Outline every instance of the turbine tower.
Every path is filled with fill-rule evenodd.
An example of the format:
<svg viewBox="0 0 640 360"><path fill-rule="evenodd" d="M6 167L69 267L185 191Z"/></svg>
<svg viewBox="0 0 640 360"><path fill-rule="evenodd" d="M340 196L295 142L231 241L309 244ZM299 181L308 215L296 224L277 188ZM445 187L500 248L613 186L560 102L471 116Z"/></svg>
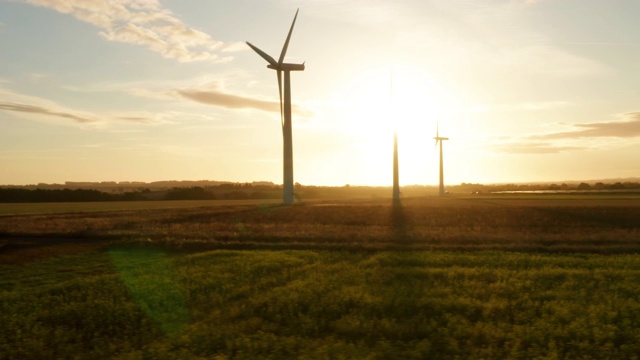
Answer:
<svg viewBox="0 0 640 360"><path fill-rule="evenodd" d="M439 136L438 125L437 126L436 137L433 138L436 140L435 145L437 146L439 141L440 143L440 152L439 156L440 160L439 165L439 195L442 196L445 194L444 186L443 173L443 149L442 145L444 140L449 140L449 138L445 137L441 137Z"/></svg>
<svg viewBox="0 0 640 360"><path fill-rule="evenodd" d="M400 202L399 174L398 155L398 146L397 131L394 131L394 141L393 164L393 202Z"/></svg>
<svg viewBox="0 0 640 360"><path fill-rule="evenodd" d="M400 200L399 172L398 155L398 146L397 131L397 127L394 122L394 137L393 160L393 200L394 204L399 204ZM389 104L390 114L392 111L393 100L392 98L393 72L393 68L390 75L390 83Z"/></svg>
<svg viewBox="0 0 640 360"><path fill-rule="evenodd" d="M295 15L278 61L249 42L246 42L255 52L268 62L267 68L276 70L277 74L279 95L280 97L281 122L283 134L283 204L294 204L293 164L291 100L290 71L302 71L306 68L304 63L300 64L284 63L284 58L286 54L291 35L296 21L299 9L298 8ZM282 76L284 72L284 100L283 97L283 91Z"/></svg>

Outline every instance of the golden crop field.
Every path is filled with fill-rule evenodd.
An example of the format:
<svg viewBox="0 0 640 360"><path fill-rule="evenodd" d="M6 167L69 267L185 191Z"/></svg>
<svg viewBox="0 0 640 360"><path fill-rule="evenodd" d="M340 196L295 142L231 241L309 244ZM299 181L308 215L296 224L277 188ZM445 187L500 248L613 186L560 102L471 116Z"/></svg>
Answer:
<svg viewBox="0 0 640 360"><path fill-rule="evenodd" d="M392 206L389 200L319 201L290 206L250 202L175 202L176 207L159 208L140 203L126 209L69 210L0 216L0 353L7 359L63 358L268 359L311 358L323 359L556 358L634 358L640 351L640 291L636 288L640 277L640 200L619 198L435 197L403 200L401 206Z"/></svg>

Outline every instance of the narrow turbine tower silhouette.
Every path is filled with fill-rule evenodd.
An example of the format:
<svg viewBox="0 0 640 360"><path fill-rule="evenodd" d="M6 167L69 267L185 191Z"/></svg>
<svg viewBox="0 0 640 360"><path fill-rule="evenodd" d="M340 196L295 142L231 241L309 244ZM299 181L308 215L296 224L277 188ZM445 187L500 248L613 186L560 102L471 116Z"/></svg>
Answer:
<svg viewBox="0 0 640 360"><path fill-rule="evenodd" d="M393 202L400 202L399 174L398 155L398 146L397 131L394 131L394 141L393 164Z"/></svg>
<svg viewBox="0 0 640 360"><path fill-rule="evenodd" d="M393 157L393 203L397 205L400 201L399 171L398 154L398 147L397 128L398 127L394 126L394 134ZM392 112L393 98L392 100L393 78L393 69L390 75L390 82L389 105L390 113Z"/></svg>
<svg viewBox="0 0 640 360"><path fill-rule="evenodd" d="M266 66L277 71L278 86L280 99L281 123L283 134L283 204L294 204L293 164L292 133L291 98L290 71L302 71L306 68L304 63L300 64L284 63L284 58L286 54L291 35L296 21L299 9L298 8L295 15L278 61L249 42L245 43L270 64ZM282 73L284 73L284 100L283 95Z"/></svg>
<svg viewBox="0 0 640 360"><path fill-rule="evenodd" d="M436 140L435 145L437 146L439 141L440 142L439 167L439 195L442 196L445 194L444 186L443 173L443 149L442 145L444 140L449 140L449 138L445 137L441 137L439 136L438 125L437 126L436 137L433 138Z"/></svg>

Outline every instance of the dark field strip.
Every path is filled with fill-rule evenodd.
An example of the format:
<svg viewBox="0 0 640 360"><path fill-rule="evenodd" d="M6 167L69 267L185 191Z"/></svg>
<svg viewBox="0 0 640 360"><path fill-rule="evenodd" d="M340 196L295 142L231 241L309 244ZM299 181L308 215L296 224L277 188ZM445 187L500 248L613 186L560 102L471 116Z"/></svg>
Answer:
<svg viewBox="0 0 640 360"><path fill-rule="evenodd" d="M549 199L451 198L405 199L401 207L393 207L386 201L321 202L291 206L245 204L169 209L153 209L76 213L0 216L0 261L21 261L21 249L36 253L38 247L51 248L64 243L122 243L190 250L232 249L385 250L499 250L537 252L584 252L610 254L640 252L640 200ZM28 261L30 255L25 254L24 261Z"/></svg>

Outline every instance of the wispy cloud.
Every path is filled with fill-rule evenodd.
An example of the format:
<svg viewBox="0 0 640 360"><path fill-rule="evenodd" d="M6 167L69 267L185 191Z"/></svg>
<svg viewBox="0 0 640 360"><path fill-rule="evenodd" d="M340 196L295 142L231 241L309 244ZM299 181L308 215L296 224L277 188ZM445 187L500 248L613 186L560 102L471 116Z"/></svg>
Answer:
<svg viewBox="0 0 640 360"><path fill-rule="evenodd" d="M70 119L76 122L81 123L85 123L96 122L96 120L78 113L74 114L74 113L44 108L44 107L25 104L6 102L0 101L0 110L19 112L23 113L44 115Z"/></svg>
<svg viewBox="0 0 640 360"><path fill-rule="evenodd" d="M275 101L257 99L228 93L215 90L189 89L179 89L174 92L180 96L193 101L205 104L234 109L252 109L276 113L280 113L280 107L279 102ZM303 117L307 117L311 115L311 111L296 105L292 105L293 111Z"/></svg>
<svg viewBox="0 0 640 360"><path fill-rule="evenodd" d="M619 138L618 144L624 139L632 141L640 137L640 111L621 114L616 117L620 120L615 121L568 125L569 131L566 124L562 125L563 130L550 133L519 136L503 136L495 137L485 146L490 152L512 154L551 154L572 151L599 148L610 142L603 138Z"/></svg>
<svg viewBox="0 0 640 360"><path fill-rule="evenodd" d="M229 109L250 109L279 114L280 108L278 99L262 98L232 92L227 89L227 81L238 81L238 75L244 81L244 74L229 75L230 79L225 79L225 75L216 76L204 75L193 78L171 81L120 82L78 86L64 86L63 89L78 92L123 92L133 96L166 101L182 101L194 102ZM292 104L293 111L299 116L307 118L314 114L307 106Z"/></svg>
<svg viewBox="0 0 640 360"><path fill-rule="evenodd" d="M551 154L584 149L584 147L576 146L561 146L543 142L520 141L518 142L514 142L490 145L488 147L492 152L512 154Z"/></svg>
<svg viewBox="0 0 640 360"><path fill-rule="evenodd" d="M239 108L255 109L270 112L280 112L280 108L278 102L265 100L261 100L222 92L214 90L179 89L175 92L182 97L201 103L229 108L241 109Z"/></svg>
<svg viewBox="0 0 640 360"><path fill-rule="evenodd" d="M604 122L581 124L572 125L577 129L573 131L566 131L534 136L534 138L543 139L562 139L589 138L604 137L633 138L640 137L640 112L630 112L622 115L623 120L619 121Z"/></svg>
<svg viewBox="0 0 640 360"><path fill-rule="evenodd" d="M67 123L84 125L99 128L115 122L146 124L155 124L165 122L161 114L154 114L143 112L126 112L94 113L62 106L50 100L21 94L0 88L0 111L12 112L33 119L47 121L56 120L66 120Z"/></svg>
<svg viewBox="0 0 640 360"><path fill-rule="evenodd" d="M23 0L27 3L56 10L58 12L71 15L80 20L91 24L101 29L100 35L107 40L143 46L168 58L177 60L181 62L204 61L214 61L219 62L231 60L228 56L221 56L217 54L246 48L234 42L227 43L211 38L208 34L188 26L161 5L158 0L121 0L99 1L77 0Z"/></svg>

